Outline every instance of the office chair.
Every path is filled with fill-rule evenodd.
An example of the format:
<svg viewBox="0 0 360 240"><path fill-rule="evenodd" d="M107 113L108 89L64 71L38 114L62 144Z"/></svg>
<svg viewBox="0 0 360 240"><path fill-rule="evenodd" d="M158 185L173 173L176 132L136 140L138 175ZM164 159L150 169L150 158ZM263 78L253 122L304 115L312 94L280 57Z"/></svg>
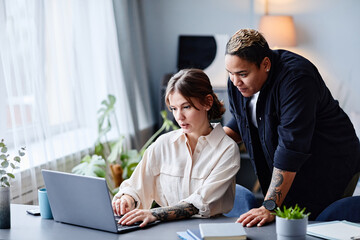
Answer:
<svg viewBox="0 0 360 240"><path fill-rule="evenodd" d="M354 196L350 197L347 197L336 201L323 210L316 219L316 221L326 221L341 220L345 220L353 222L360 222L360 196Z"/></svg>
<svg viewBox="0 0 360 240"><path fill-rule="evenodd" d="M240 185L236 184L236 188L234 204L233 208L229 213L225 214L223 214L227 217L238 217L242 214L250 210L251 209L256 207L256 203L257 203L256 199L254 195L251 191L244 187Z"/></svg>

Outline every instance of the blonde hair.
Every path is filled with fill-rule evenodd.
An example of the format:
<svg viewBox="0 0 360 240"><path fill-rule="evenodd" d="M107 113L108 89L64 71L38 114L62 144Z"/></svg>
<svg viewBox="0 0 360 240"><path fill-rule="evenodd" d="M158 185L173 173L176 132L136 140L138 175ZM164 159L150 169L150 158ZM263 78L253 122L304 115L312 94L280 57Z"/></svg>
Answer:
<svg viewBox="0 0 360 240"><path fill-rule="evenodd" d="M252 29L240 29L231 37L226 46L226 54L235 55L245 60L255 63L259 67L263 59L270 56L270 49L266 40L262 34L256 30Z"/></svg>

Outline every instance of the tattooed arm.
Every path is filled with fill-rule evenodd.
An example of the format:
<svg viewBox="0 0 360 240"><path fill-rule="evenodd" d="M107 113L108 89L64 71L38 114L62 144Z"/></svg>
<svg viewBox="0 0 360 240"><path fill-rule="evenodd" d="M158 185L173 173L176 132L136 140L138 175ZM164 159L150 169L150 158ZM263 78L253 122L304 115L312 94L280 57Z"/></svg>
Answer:
<svg viewBox="0 0 360 240"><path fill-rule="evenodd" d="M148 210L142 209L135 209L125 214L119 221L120 224L125 225L131 225L138 221L142 221L139 227L144 227L149 223L157 220L166 221L178 219L188 218L198 213L198 209L191 204L184 202L179 203L173 206L165 207L161 207Z"/></svg>
<svg viewBox="0 0 360 240"><path fill-rule="evenodd" d="M291 172L278 169L274 167L271 181L270 186L268 190L264 200L272 199L276 202L277 206L280 206L285 198L291 186L297 172ZM252 209L246 213L242 214L238 219L237 222L241 223L245 226L250 227L255 225L260 226L264 225L265 223L274 221L275 216L270 214L272 213L263 206L259 207L261 208L256 208Z"/></svg>
<svg viewBox="0 0 360 240"><path fill-rule="evenodd" d="M191 204L189 203L184 202L177 204L174 206L155 208L150 210L153 216L155 216L158 220L165 221L179 219L188 218L198 213L198 209Z"/></svg>
<svg viewBox="0 0 360 240"><path fill-rule="evenodd" d="M268 200L271 199L275 201L277 205L278 206L282 206L281 205L287 194L291 186L296 174L296 172L291 172L278 169L274 167L271 181L270 186L268 190L264 200Z"/></svg>

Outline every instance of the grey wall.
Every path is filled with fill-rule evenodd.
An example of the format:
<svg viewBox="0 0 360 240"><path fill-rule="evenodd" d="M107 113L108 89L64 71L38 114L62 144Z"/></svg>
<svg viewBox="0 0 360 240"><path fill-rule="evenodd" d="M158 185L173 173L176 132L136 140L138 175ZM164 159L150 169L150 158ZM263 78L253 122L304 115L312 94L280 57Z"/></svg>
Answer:
<svg viewBox="0 0 360 240"><path fill-rule="evenodd" d="M333 94L348 113L355 111L360 113L360 96L358 92L360 88L360 74L357 70L357 58L360 52L360 0L269 0L269 14L293 15L296 27L298 45L290 50L300 53L315 63L318 67ZM148 68L154 111L159 111L160 85L164 74L176 71L177 49L177 39L179 34L226 34L230 36L237 30L241 28L257 28L258 22L264 11L264 2L259 0L146 0L139 0L144 31L144 37L148 64Z"/></svg>
<svg viewBox="0 0 360 240"><path fill-rule="evenodd" d="M147 50L148 70L150 77L154 111L159 112L160 96L160 87L163 76L168 73L174 73L177 69L177 58L178 36L187 34L200 35L225 34L230 36L239 28L251 25L252 19L253 8L251 0L242 1L236 0L145 0L140 0L141 9L143 20L145 46Z"/></svg>

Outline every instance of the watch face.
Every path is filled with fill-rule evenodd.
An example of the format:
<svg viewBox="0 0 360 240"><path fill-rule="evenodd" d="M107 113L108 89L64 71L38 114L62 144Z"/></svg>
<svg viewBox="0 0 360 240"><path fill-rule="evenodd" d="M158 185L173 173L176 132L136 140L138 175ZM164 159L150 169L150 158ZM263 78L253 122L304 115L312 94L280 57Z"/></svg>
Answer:
<svg viewBox="0 0 360 240"><path fill-rule="evenodd" d="M267 210L272 211L277 207L276 204L276 202L275 201L270 199L271 200L267 200L263 202L263 205Z"/></svg>

